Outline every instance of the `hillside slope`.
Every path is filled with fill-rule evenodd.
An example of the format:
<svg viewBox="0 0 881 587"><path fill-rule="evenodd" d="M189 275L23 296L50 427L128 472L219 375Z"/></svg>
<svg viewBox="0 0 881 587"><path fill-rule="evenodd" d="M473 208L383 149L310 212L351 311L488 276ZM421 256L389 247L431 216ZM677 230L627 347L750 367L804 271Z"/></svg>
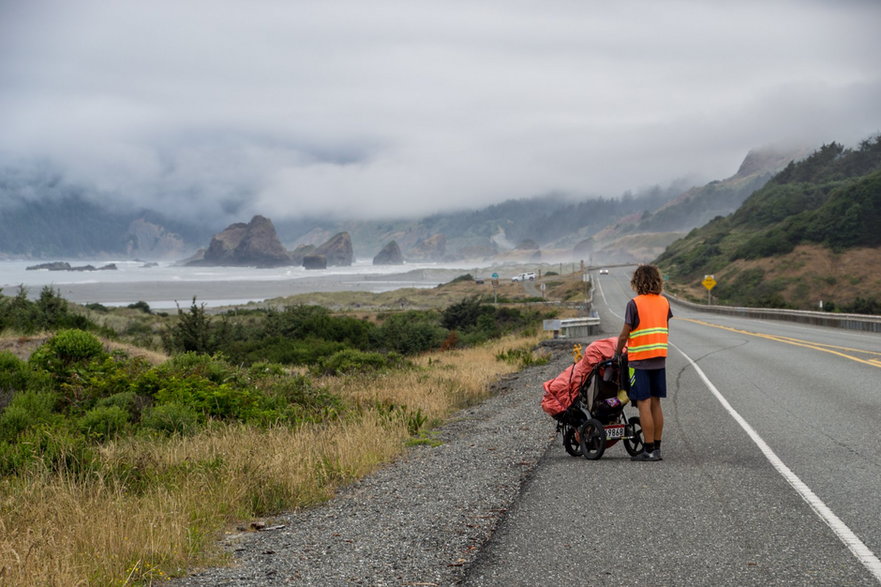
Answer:
<svg viewBox="0 0 881 587"><path fill-rule="evenodd" d="M862 142L858 149L846 149L836 143L825 145L803 161L790 164L744 202L736 212L724 218L717 218L672 244L655 261L674 282L689 284L682 290L696 297L707 293L698 285L704 275L713 274L718 284L712 294L721 303L754 306L816 308L823 299L825 309L832 307L850 311L880 311L878 269L881 265L881 136Z"/></svg>
<svg viewBox="0 0 881 587"><path fill-rule="evenodd" d="M794 160L806 156L809 152L803 149L781 150L768 148L749 151L735 174L725 179L713 181L705 185L691 188L654 210L638 210L599 231L592 238L593 250L599 258L609 258L618 261L646 262L662 253L666 247L692 229L702 226L716 217L726 216L737 210L747 197L762 187L777 173Z"/></svg>

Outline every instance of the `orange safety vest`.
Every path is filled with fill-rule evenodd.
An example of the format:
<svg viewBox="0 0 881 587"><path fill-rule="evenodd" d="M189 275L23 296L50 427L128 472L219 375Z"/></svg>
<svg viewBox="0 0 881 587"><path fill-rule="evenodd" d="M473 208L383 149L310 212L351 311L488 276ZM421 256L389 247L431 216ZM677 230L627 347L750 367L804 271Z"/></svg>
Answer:
<svg viewBox="0 0 881 587"><path fill-rule="evenodd" d="M628 360L632 361L663 357L667 357L669 302L664 296L656 294L647 294L634 297L639 323L635 329L630 332L628 342Z"/></svg>

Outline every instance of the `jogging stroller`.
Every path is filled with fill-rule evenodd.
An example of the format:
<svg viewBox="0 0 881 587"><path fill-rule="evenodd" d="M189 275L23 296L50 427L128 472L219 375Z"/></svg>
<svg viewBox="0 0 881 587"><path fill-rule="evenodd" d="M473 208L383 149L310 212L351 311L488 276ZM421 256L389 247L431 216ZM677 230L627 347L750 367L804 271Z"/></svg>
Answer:
<svg viewBox="0 0 881 587"><path fill-rule="evenodd" d="M601 458L606 448L613 446L620 440L629 454L634 456L642 452L644 444L639 416L627 418L624 414L624 408L627 404L626 392L630 384L626 355L618 359L607 359L595 365L579 389L578 396L563 418L558 421L558 432L562 432L564 448L569 455L594 460Z"/></svg>

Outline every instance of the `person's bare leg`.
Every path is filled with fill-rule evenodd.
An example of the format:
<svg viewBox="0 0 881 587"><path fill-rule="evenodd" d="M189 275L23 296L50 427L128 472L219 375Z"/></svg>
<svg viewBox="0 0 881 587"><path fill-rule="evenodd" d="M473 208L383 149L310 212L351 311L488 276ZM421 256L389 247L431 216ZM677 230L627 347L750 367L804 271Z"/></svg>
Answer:
<svg viewBox="0 0 881 587"><path fill-rule="evenodd" d="M637 401L637 407L639 411L640 423L642 430L644 443L654 443L656 432L653 417L652 402L653 398L649 399Z"/></svg>
<svg viewBox="0 0 881 587"><path fill-rule="evenodd" d="M653 429L653 440L658 441L662 439L662 435L664 423L663 413L661 407L660 398L654 397L650 397L650 409L652 417ZM640 414L641 422L642 420L642 414Z"/></svg>

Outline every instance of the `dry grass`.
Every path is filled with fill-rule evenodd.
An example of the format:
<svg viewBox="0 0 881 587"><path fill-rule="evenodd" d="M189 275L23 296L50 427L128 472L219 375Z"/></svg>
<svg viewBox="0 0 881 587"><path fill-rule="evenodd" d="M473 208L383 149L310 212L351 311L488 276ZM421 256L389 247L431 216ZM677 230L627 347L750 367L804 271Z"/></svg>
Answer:
<svg viewBox="0 0 881 587"><path fill-rule="evenodd" d="M877 297L881 283L878 268L881 263L881 248L856 248L837 253L816 245L800 245L788 254L754 260L736 260L714 276L721 285L733 282L737 275L745 270L758 268L764 271L766 280L778 280L786 285L780 295L794 307L801 309L817 309L819 300L835 302L838 306L851 303L858 297L868 298ZM707 291L697 280L690 284L681 284L671 292L699 302L707 299Z"/></svg>
<svg viewBox="0 0 881 587"><path fill-rule="evenodd" d="M219 426L192 437L155 440L125 439L103 447L98 471L82 480L42 471L26 479L6 478L0 484L0 583L58 585L151 583L196 566L223 562L215 543L224 530L253 517L311 505L330 497L340 487L401 454L409 437L408 416L419 412L431 421L440 421L459 408L487 397L489 384L501 374L518 368L494 359L497 352L537 342L538 336L527 339L508 339L476 349L426 355L418 360L422 368L402 375L328 381L343 396L369 408L358 411L356 416L329 424L264 430L242 426ZM403 408L389 411L380 408L392 405Z"/></svg>

